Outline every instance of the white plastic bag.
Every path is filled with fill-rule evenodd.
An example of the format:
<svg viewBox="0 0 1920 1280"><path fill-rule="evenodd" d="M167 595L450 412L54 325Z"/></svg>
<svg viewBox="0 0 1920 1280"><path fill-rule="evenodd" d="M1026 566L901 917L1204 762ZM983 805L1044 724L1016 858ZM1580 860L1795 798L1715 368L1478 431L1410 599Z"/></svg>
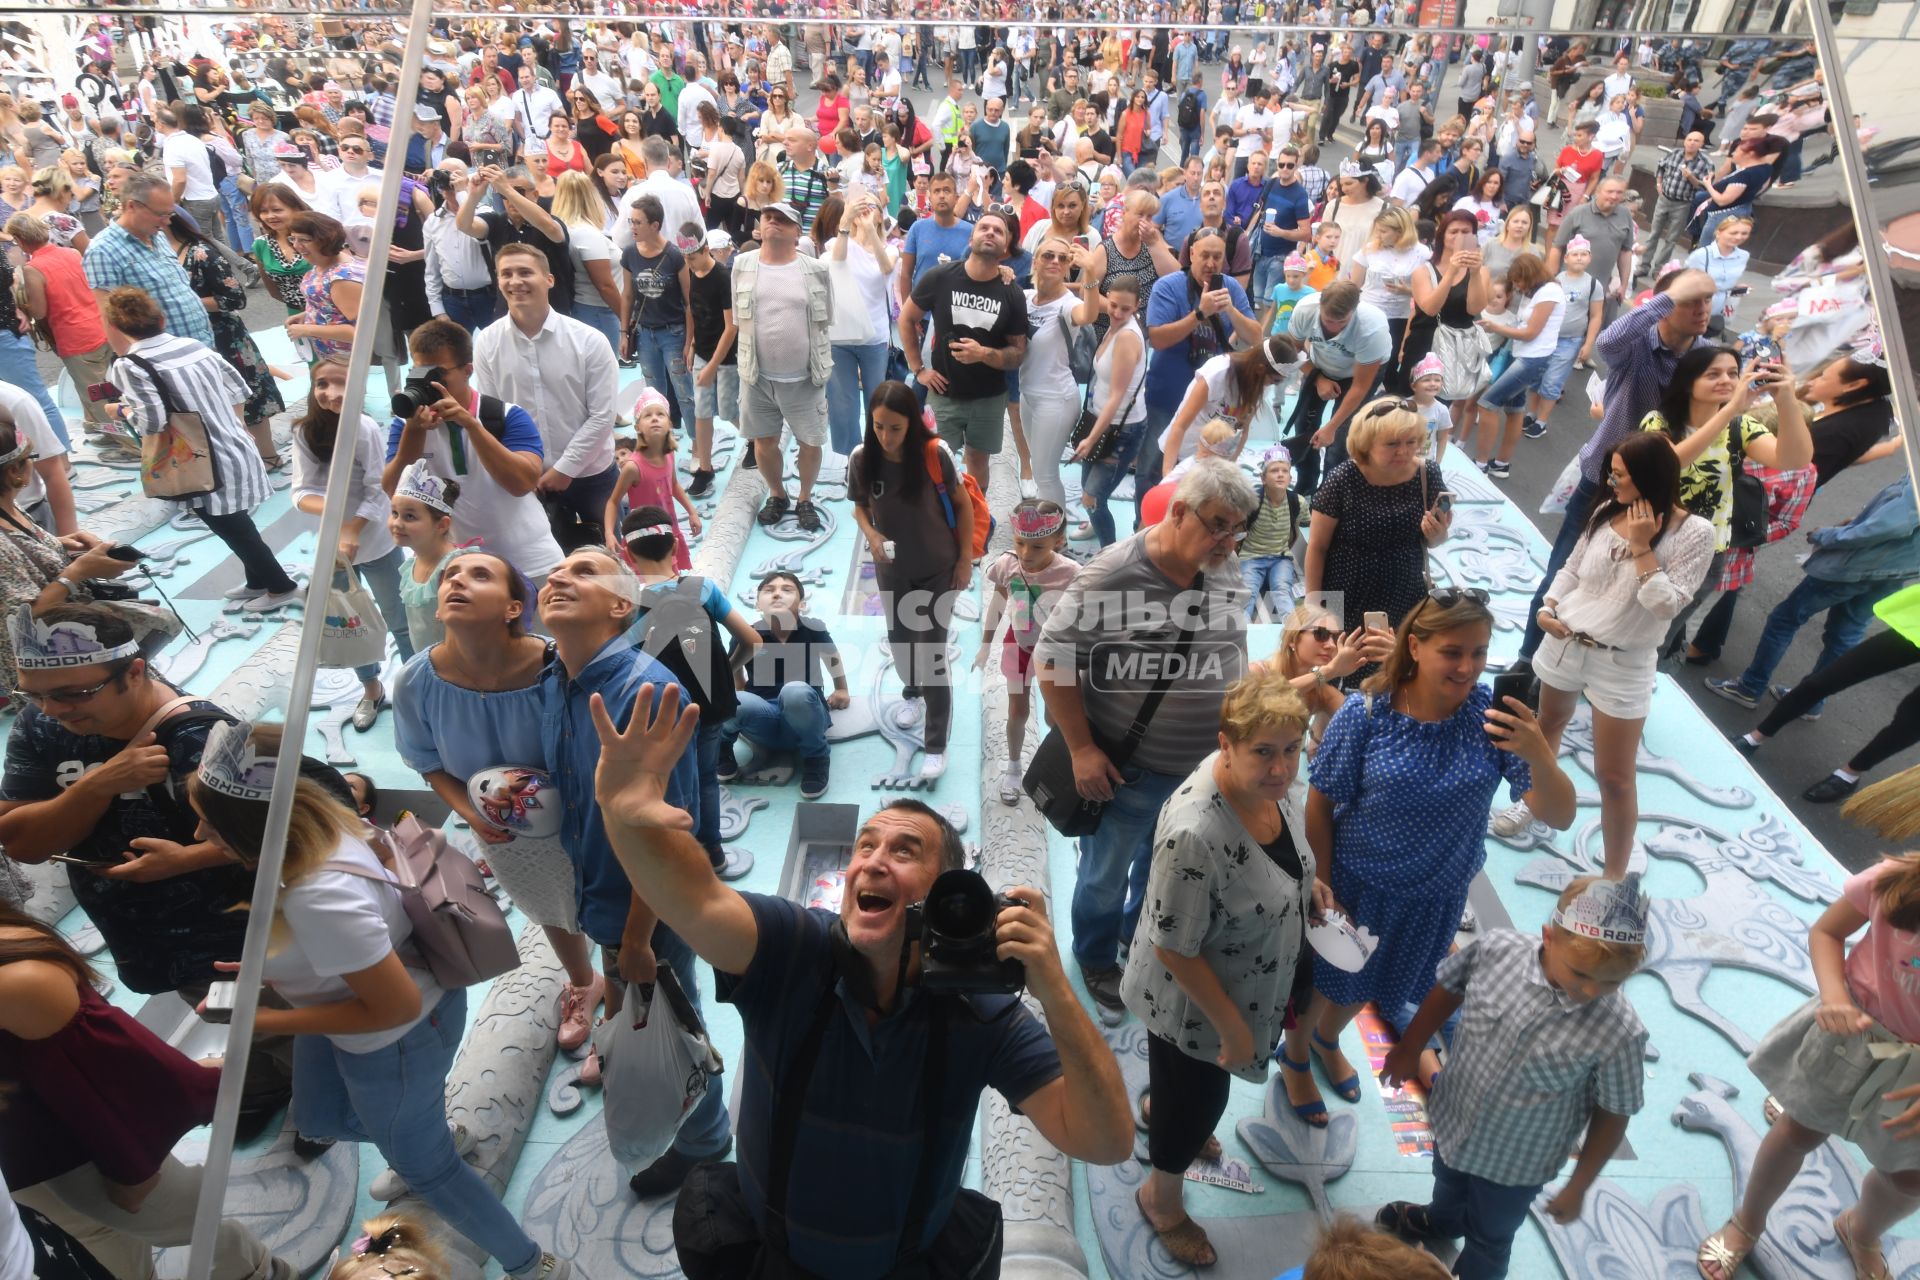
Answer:
<svg viewBox="0 0 1920 1280"><path fill-rule="evenodd" d="M1577 452L1567 463L1538 508L1539 514L1546 515L1563 514L1580 479L1579 458Z"/></svg>
<svg viewBox="0 0 1920 1280"><path fill-rule="evenodd" d="M373 598L355 570L342 565L337 568L335 584L330 591L319 651L319 666L327 668L351 668L382 663L386 656L388 628ZM342 572L347 586L339 585Z"/></svg>
<svg viewBox="0 0 1920 1280"><path fill-rule="evenodd" d="M710 1042L703 1024L670 969L662 963L655 984L627 984L621 1013L604 1021L594 1032L594 1042L602 1062L604 1111L610 1151L623 1167L636 1171L650 1165L670 1148L679 1128L723 1069L722 1061Z"/></svg>

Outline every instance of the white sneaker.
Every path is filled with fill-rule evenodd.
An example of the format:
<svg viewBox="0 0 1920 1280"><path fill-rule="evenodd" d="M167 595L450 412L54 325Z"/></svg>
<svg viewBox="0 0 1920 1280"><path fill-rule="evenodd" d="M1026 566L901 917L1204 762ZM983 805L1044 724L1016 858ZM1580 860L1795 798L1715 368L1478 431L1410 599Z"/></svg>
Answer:
<svg viewBox="0 0 1920 1280"><path fill-rule="evenodd" d="M384 1203L389 1203L407 1194L409 1189L404 1179L389 1167L376 1177L369 1188L369 1196ZM457 1154L464 1160L475 1148L478 1142L465 1125L450 1123L449 1128L453 1138Z"/></svg>
<svg viewBox="0 0 1920 1280"><path fill-rule="evenodd" d="M932 781L937 780L945 774L947 766L946 755L942 753L930 753L926 754L919 776L923 781Z"/></svg>
<svg viewBox="0 0 1920 1280"><path fill-rule="evenodd" d="M1017 806L1024 795L1024 789L1022 775L1016 768L1009 766L1002 774L998 787L999 800L1007 806Z"/></svg>
<svg viewBox="0 0 1920 1280"><path fill-rule="evenodd" d="M304 593L296 587L294 590L278 593L263 593L254 595L245 599L244 606L247 611L258 612L270 612L303 601Z"/></svg>
<svg viewBox="0 0 1920 1280"><path fill-rule="evenodd" d="M251 587L243 583L224 592L223 598L230 600L239 600L248 599L262 594L261 589Z"/></svg>
<svg viewBox="0 0 1920 1280"><path fill-rule="evenodd" d="M1534 820L1532 812L1524 802L1514 804L1493 817L1490 823L1490 830L1495 836L1506 837L1517 836L1528 829Z"/></svg>

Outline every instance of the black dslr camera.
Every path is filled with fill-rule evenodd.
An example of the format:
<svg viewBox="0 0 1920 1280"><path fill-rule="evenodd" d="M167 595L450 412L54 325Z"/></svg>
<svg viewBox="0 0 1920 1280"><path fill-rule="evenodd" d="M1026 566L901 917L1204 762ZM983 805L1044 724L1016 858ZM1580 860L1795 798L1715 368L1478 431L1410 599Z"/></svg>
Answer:
<svg viewBox="0 0 1920 1280"><path fill-rule="evenodd" d="M448 373L443 369L435 367L410 375L391 397L391 408L394 416L403 419L410 419L422 409L438 402L443 394L433 385L437 382L443 383Z"/></svg>
<svg viewBox="0 0 1920 1280"><path fill-rule="evenodd" d="M979 873L958 868L941 873L924 901L907 907L906 937L921 941L921 987L928 992L962 994L1017 993L1025 986L1024 965L1016 960L996 958L996 921L1002 908L1026 904L1020 899L993 892Z"/></svg>

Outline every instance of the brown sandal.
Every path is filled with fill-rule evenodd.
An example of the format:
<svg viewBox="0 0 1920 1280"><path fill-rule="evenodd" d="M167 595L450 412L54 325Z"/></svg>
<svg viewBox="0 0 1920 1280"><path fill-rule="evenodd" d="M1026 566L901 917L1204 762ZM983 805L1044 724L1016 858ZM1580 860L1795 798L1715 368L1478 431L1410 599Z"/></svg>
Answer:
<svg viewBox="0 0 1920 1280"><path fill-rule="evenodd" d="M1223 1149L1217 1137L1210 1135L1197 1156L1197 1160L1216 1164L1223 1159ZM1150 1093L1142 1093L1136 1120L1137 1129L1141 1132L1149 1132L1150 1122Z"/></svg>
<svg viewBox="0 0 1920 1280"><path fill-rule="evenodd" d="M1696 1255L1696 1266L1700 1276L1707 1280L1733 1280L1758 1241L1760 1235L1748 1230L1734 1214L1720 1229L1702 1241ZM1730 1231L1738 1231L1748 1242L1742 1247L1732 1246L1727 1239ZM1716 1270L1709 1272L1709 1265Z"/></svg>
<svg viewBox="0 0 1920 1280"><path fill-rule="evenodd" d="M1851 1228L1847 1225L1855 1210L1849 1209L1837 1216L1834 1222L1836 1239L1847 1252L1855 1270L1857 1280L1892 1280L1892 1274L1881 1248L1876 1244L1871 1249L1861 1246L1853 1239Z"/></svg>
<svg viewBox="0 0 1920 1280"><path fill-rule="evenodd" d="M1218 1257L1204 1229L1189 1216L1184 1216L1176 1226L1164 1229L1154 1225L1142 1201L1143 1188L1136 1195L1136 1205L1161 1243L1176 1262L1189 1267L1198 1268L1211 1267L1217 1263Z"/></svg>

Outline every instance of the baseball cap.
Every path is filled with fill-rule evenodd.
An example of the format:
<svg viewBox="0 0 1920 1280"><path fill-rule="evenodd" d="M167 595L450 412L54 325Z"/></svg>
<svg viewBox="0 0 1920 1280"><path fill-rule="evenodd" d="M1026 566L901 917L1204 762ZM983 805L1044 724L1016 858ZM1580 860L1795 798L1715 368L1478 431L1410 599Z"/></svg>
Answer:
<svg viewBox="0 0 1920 1280"><path fill-rule="evenodd" d="M790 203L783 201L776 201L763 206L760 211L763 215L772 214L798 226L802 224L802 218Z"/></svg>
<svg viewBox="0 0 1920 1280"><path fill-rule="evenodd" d="M715 228L708 231L706 235L705 244L709 250L722 250L732 248L734 243L732 238L726 230L721 228Z"/></svg>

